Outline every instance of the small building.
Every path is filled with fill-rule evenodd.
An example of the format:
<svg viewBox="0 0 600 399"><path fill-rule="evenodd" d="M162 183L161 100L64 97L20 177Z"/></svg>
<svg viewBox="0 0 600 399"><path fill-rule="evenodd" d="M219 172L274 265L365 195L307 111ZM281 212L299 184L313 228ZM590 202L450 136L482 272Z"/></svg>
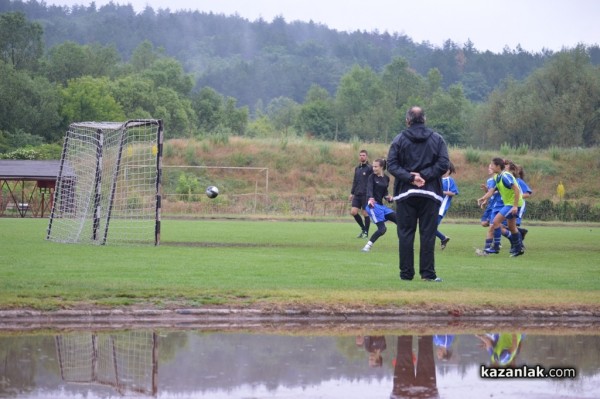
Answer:
<svg viewBox="0 0 600 399"><path fill-rule="evenodd" d="M0 217L47 217L51 211L55 187L60 165L60 160L0 160Z"/></svg>

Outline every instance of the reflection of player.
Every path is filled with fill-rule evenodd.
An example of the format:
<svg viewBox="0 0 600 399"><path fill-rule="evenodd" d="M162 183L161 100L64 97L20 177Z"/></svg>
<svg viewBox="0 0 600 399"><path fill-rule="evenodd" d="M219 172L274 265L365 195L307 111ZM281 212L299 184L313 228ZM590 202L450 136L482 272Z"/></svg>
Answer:
<svg viewBox="0 0 600 399"><path fill-rule="evenodd" d="M439 398L437 386L435 364L433 350L433 340L432 336L426 336L418 337L418 352L416 358L416 362L413 362L412 344L413 336L399 336L397 344L397 355L395 360L393 389L390 398L419 398L426 399Z"/></svg>
<svg viewBox="0 0 600 399"><path fill-rule="evenodd" d="M476 335L482 342L484 347L490 355L490 366L509 367L514 367L518 353L520 352L522 341L526 335L522 334L515 334L502 333L498 334L494 334Z"/></svg>
<svg viewBox="0 0 600 399"><path fill-rule="evenodd" d="M369 354L369 367L382 367L383 362L382 353L387 347L386 340L384 336L365 336L363 337L357 337L356 342L357 346L364 346L364 348Z"/></svg>
<svg viewBox="0 0 600 399"><path fill-rule="evenodd" d="M433 335L433 342L435 346L437 358L440 360L449 360L452 356L453 352L452 349L452 345L454 341L455 335Z"/></svg>

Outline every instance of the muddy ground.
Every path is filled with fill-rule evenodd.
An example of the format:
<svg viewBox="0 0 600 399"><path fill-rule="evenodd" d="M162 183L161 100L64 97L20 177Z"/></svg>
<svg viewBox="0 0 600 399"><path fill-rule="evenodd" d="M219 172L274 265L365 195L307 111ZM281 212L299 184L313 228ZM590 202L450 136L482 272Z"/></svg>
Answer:
<svg viewBox="0 0 600 399"><path fill-rule="evenodd" d="M114 308L85 307L51 311L24 309L0 310L0 331L129 329L148 328L220 330L249 330L257 332L315 333L353 333L357 331L408 331L422 333L430 331L460 333L490 330L516 330L524 332L571 333L597 334L600 329L600 307L577 308L565 307L508 309L440 307L400 308L355 308L335 307L323 308L305 307L284 308L257 307L237 308L225 307L181 308L174 305L169 308L142 307Z"/></svg>

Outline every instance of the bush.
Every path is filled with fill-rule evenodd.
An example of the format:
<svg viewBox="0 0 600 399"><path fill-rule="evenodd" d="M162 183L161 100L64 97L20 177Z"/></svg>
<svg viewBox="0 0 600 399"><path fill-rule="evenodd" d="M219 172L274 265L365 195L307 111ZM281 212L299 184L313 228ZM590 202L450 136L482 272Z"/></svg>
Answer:
<svg viewBox="0 0 600 399"><path fill-rule="evenodd" d="M525 219L530 220L550 221L555 220L566 222L600 222L600 208L592 206L586 203L567 201L562 201L556 204L549 200L543 200L539 202L527 201Z"/></svg>
<svg viewBox="0 0 600 399"><path fill-rule="evenodd" d="M60 160L62 153L62 145L56 144L43 144L34 149L40 154L38 159L47 160Z"/></svg>
<svg viewBox="0 0 600 399"><path fill-rule="evenodd" d="M502 144L500 148L500 153L505 157L506 157L511 153L512 147L506 142Z"/></svg>
<svg viewBox="0 0 600 399"><path fill-rule="evenodd" d="M523 143L524 144L520 144L516 150L516 154L519 155L526 155L529 151L529 147L528 145Z"/></svg>
<svg viewBox="0 0 600 399"><path fill-rule="evenodd" d="M549 150L550 158L555 161L559 161L561 156L560 154L561 152L560 148L556 147L557 146L553 146L549 148Z"/></svg>
<svg viewBox="0 0 600 399"><path fill-rule="evenodd" d="M0 154L0 159L24 160L35 160L40 159L40 153L32 148L21 148L5 154Z"/></svg>
<svg viewBox="0 0 600 399"><path fill-rule="evenodd" d="M477 150L470 146L465 150L465 157L467 162L471 164L475 164L480 162L481 157L481 153Z"/></svg>

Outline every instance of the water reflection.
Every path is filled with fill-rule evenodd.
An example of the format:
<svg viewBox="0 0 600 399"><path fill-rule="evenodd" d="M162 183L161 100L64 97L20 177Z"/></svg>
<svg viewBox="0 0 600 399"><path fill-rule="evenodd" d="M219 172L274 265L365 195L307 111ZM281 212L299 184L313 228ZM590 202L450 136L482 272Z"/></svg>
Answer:
<svg viewBox="0 0 600 399"><path fill-rule="evenodd" d="M109 398L128 397L187 398L456 398L472 397L533 398L600 398L600 335L544 335L494 332L477 334L442 334L434 335L400 334L346 335L342 336L258 334L234 332L136 330L39 334L0 335L0 398ZM482 366L515 370L538 366L548 369L561 367L576 368L577 378L500 379L482 378Z"/></svg>

